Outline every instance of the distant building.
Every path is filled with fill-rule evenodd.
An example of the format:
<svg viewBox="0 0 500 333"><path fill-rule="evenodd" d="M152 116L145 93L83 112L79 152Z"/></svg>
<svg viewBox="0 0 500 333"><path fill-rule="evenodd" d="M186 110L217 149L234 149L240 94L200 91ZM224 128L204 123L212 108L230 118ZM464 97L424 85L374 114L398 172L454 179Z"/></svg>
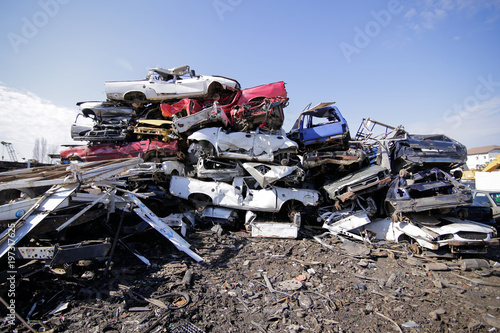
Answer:
<svg viewBox="0 0 500 333"><path fill-rule="evenodd" d="M466 164L470 170L479 170L483 168L488 164L495 158L500 154L500 145L490 145L488 146L478 147L476 148L468 149L467 154L467 160Z"/></svg>

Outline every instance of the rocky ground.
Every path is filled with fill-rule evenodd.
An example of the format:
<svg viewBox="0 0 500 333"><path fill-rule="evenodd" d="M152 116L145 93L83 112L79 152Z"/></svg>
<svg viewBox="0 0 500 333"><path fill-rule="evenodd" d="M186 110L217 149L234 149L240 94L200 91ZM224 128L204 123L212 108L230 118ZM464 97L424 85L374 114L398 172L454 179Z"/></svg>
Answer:
<svg viewBox="0 0 500 333"><path fill-rule="evenodd" d="M149 268L126 250L118 245L108 276L103 277L106 263L98 260L87 261L52 269L44 268L39 263L33 264L32 272L19 279L16 291L17 311L34 331L73 332L444 332L491 332L500 329L500 278L497 273L500 248L490 248L488 255L449 259L437 259L411 252L408 244L379 244L367 245L327 236L321 238L322 244L313 237L325 231L318 228L303 228L298 239L253 238L244 230L221 232L208 227L190 230L186 238L196 252L204 258L204 262L196 263L153 230L127 240L153 263ZM476 264L488 262L488 267L467 271L463 259L479 259ZM5 333L14 329L5 322L1 326ZM30 330L18 321L17 330L25 332Z"/></svg>

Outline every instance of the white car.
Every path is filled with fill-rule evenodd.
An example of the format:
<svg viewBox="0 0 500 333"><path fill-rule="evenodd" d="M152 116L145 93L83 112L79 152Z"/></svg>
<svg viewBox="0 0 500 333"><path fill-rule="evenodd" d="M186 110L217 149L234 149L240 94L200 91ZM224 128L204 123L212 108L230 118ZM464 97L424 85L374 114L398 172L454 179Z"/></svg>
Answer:
<svg viewBox="0 0 500 333"><path fill-rule="evenodd" d="M202 97L209 98L216 93L220 93L224 91L236 91L240 90L240 84L235 80L219 76L208 76L197 74L187 66L181 66L171 69L153 68L149 70L145 80L125 81L113 81L105 83L106 91L106 95L109 100L124 100L131 101L136 99L141 100L168 100L186 98Z"/></svg>
<svg viewBox="0 0 500 333"><path fill-rule="evenodd" d="M317 206L320 202L320 194L317 190L274 187L275 186L264 189L260 188L254 178L250 177L235 177L232 184L221 182L207 182L188 177L172 176L170 184L170 193L175 196L192 201L197 205L203 207L210 205L214 205L229 208L265 212L282 212L292 219L304 206Z"/></svg>
<svg viewBox="0 0 500 333"><path fill-rule="evenodd" d="M342 211L329 211L325 209L318 215L324 223L323 228L328 229L331 234L347 236L363 241L367 235L373 236L375 240L384 240L397 243L405 241L415 242L421 247L433 251L437 251L444 247L449 249L451 253L486 253L487 247L499 245L495 227L480 223L448 216L440 216L436 217L425 214L416 214L407 216L403 221L394 221L390 218L371 220L363 210L355 212L347 209Z"/></svg>
<svg viewBox="0 0 500 333"><path fill-rule="evenodd" d="M421 247L435 251L443 247L447 246L452 253L486 253L486 247L498 245L499 241L497 237L497 233L495 228L481 223L446 216L438 219L440 223L435 225L417 225L414 221L408 222L395 222L390 218L374 220L370 225L363 226L377 234L377 239L384 239L388 241L400 242L410 238L417 242ZM426 217L430 220L434 217Z"/></svg>
<svg viewBox="0 0 500 333"><path fill-rule="evenodd" d="M269 134L259 130L246 132L228 132L221 128L213 127L215 128L205 128L191 134L188 138L190 158L195 162L200 157L213 157L263 162L277 162L283 165L287 165L291 154L296 155L299 146L293 141L286 137L286 132L282 129Z"/></svg>

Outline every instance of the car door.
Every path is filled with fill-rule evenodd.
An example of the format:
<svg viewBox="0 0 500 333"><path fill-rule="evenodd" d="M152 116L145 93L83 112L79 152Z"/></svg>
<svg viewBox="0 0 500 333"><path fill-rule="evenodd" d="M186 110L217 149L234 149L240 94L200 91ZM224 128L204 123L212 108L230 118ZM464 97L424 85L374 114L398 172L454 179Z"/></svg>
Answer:
<svg viewBox="0 0 500 333"><path fill-rule="evenodd" d="M177 87L175 83L174 76L164 77L163 77L159 75L152 75L149 79L148 85L150 89L154 90L155 91L157 95L173 95L177 94Z"/></svg>
<svg viewBox="0 0 500 333"><path fill-rule="evenodd" d="M242 190L241 194L242 200L242 206L245 209L261 211L277 211L277 201L276 192L273 188L265 189L260 188L257 183L256 180L250 177L244 177L242 183Z"/></svg>
<svg viewBox="0 0 500 333"><path fill-rule="evenodd" d="M303 123L302 134L302 140L306 145L309 144L326 141L332 137L341 135L345 134L346 129L344 127L341 121L337 118L328 119L323 117L317 117L310 115L306 115Z"/></svg>
<svg viewBox="0 0 500 333"><path fill-rule="evenodd" d="M208 88L207 83L208 81L201 76L191 77L187 75L182 76L177 76L175 83L177 93L180 97L185 96L197 96L206 94L208 92Z"/></svg>

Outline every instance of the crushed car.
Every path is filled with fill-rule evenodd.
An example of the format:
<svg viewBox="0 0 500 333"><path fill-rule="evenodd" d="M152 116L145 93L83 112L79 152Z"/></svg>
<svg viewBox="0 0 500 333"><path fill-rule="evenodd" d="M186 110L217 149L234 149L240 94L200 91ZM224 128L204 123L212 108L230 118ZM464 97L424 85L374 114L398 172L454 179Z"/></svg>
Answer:
<svg viewBox="0 0 500 333"><path fill-rule="evenodd" d="M388 215L397 214L407 212L418 212L432 210L437 210L450 209L459 206L468 205L472 203L472 195L470 189L447 173L437 168L433 168L428 170L397 176L394 178L389 186L385 202L385 208Z"/></svg>
<svg viewBox="0 0 500 333"><path fill-rule="evenodd" d="M391 178L389 170L383 167L373 164L372 164L337 180L325 183L322 188L328 195L330 199L340 204L340 202L352 201L358 196L373 192L379 190L391 181Z"/></svg>
<svg viewBox="0 0 500 333"><path fill-rule="evenodd" d="M261 130L246 132L229 132L219 127L205 128L192 133L188 138L190 160L196 163L199 157L212 157L238 159L250 161L269 162L275 162L284 165L288 164L292 155L296 154L298 147L295 142L287 138L286 133L283 129L275 131L270 131L266 132Z"/></svg>
<svg viewBox="0 0 500 333"><path fill-rule="evenodd" d="M136 122L135 126L130 126L128 129L134 133L137 140L148 138L159 140L166 142L179 138L172 134L172 121L168 120L152 119L141 119Z"/></svg>
<svg viewBox="0 0 500 333"><path fill-rule="evenodd" d="M396 174L403 169L409 172L419 171L436 167L448 173L453 169L465 164L467 157L467 150L465 146L458 142L442 134L426 135L422 135L410 134L404 131L400 131L394 138L393 145L391 149L390 155L393 173Z"/></svg>
<svg viewBox="0 0 500 333"><path fill-rule="evenodd" d="M195 168L195 173L197 178L202 179L210 179L218 181L226 181L230 182L234 177L245 176L245 171L239 161L235 160L225 159L203 158L199 158Z"/></svg>
<svg viewBox="0 0 500 333"><path fill-rule="evenodd" d="M343 117L338 108L331 103L320 103L314 107L303 111L299 116L288 134L289 138L297 142L302 150L314 150L329 147L339 150L343 150L347 149L349 145L350 135L349 128L347 122Z"/></svg>
<svg viewBox="0 0 500 333"><path fill-rule="evenodd" d="M273 130L274 129L279 129L282 127L284 120L284 114L283 109L286 107L288 99L286 98L264 98L264 99L255 100L245 104L234 107L231 113L235 128L240 131L245 131L254 130L260 127Z"/></svg>
<svg viewBox="0 0 500 333"><path fill-rule="evenodd" d="M90 124L80 117L83 114L78 114L74 122L71 126L70 132L71 134L71 138L76 141L101 142L111 142L126 141L128 134L128 128L129 124L127 120L119 120L121 119L99 122L93 122Z"/></svg>
<svg viewBox="0 0 500 333"><path fill-rule="evenodd" d="M135 111L135 109L129 106L123 105L119 103L107 101L103 102L93 101L77 102L76 104L80 109L82 114L86 117L90 118L99 123L104 121L108 121L126 120L130 119L132 115Z"/></svg>
<svg viewBox="0 0 500 333"><path fill-rule="evenodd" d="M190 133L210 124L210 125L215 126L219 124L225 128L231 127L231 120L230 120L217 102L214 102L213 105L202 110L182 117L178 117L179 113L177 113L172 116L173 122L173 130L179 135L184 133L191 132Z"/></svg>
<svg viewBox="0 0 500 333"><path fill-rule="evenodd" d="M375 240L383 240L397 243L404 242L417 243L422 249L411 247L414 252L423 249L430 251L434 251L433 254L445 254L449 251L453 254L486 253L487 247L499 244L495 227L488 225L445 215L431 216L421 213L410 214L400 221L389 218L370 218L366 210L356 210L347 209L340 211L330 211L323 208L320 212L320 220L324 222L323 226L330 234L347 237L370 243Z"/></svg>
<svg viewBox="0 0 500 333"><path fill-rule="evenodd" d="M132 101L137 99L141 101L148 100L164 100L179 99L187 97L192 98L197 97L202 98L207 98L216 94L223 94L240 90L240 84L235 80L220 76L208 76L194 73L196 72L186 65L169 69L155 68L149 69L145 80L131 81L109 81L105 83L106 95L109 100L121 100Z"/></svg>
<svg viewBox="0 0 500 333"><path fill-rule="evenodd" d="M204 181L188 177L172 176L170 183L170 193L175 196L195 202L198 206L203 207L214 205L229 208L265 212L281 213L291 218L306 206L317 206L320 202L320 194L317 190L289 188L283 188L274 186L265 189L261 188L253 177L235 177L232 183Z"/></svg>
<svg viewBox="0 0 500 333"><path fill-rule="evenodd" d="M376 239L379 239L396 242L408 241L409 240L417 243L423 248L434 251L441 250L444 254L448 251L453 254L486 253L489 246L498 245L497 231L494 227L480 223L447 216L433 217L434 216L420 215L420 222L410 219L406 219L403 221L394 221L390 218L380 219L375 220L369 224L362 227L371 231L376 234Z"/></svg>
<svg viewBox="0 0 500 333"><path fill-rule="evenodd" d="M60 152L60 158L63 163L68 163L72 161L87 162L138 157L148 160L159 159L170 156L176 156L178 152L178 141L174 140L167 142L152 140L144 140L140 141L121 143L110 143L71 147Z"/></svg>

